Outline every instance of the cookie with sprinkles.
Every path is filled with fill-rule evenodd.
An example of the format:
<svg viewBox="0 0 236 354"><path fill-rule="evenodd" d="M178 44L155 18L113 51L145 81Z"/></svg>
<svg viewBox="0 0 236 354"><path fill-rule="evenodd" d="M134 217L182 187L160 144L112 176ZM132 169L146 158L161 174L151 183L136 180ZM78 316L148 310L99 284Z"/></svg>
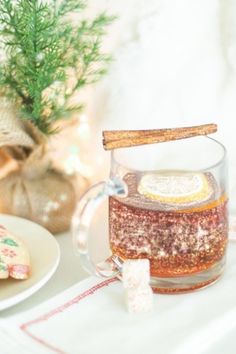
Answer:
<svg viewBox="0 0 236 354"><path fill-rule="evenodd" d="M20 238L14 235L10 232L2 225L0 225L0 279L5 279L10 277L15 279L19 279L23 280L28 278L30 274L30 257L27 248Z"/></svg>

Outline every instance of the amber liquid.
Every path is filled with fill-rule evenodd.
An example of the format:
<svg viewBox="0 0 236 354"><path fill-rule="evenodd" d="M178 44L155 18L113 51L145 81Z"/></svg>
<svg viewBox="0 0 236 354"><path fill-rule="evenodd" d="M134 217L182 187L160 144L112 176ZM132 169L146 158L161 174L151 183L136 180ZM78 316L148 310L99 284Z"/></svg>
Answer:
<svg viewBox="0 0 236 354"><path fill-rule="evenodd" d="M137 176L129 174L126 179L129 191L128 197L123 199L119 198L110 197L109 202L109 224L110 246L113 252L122 259L148 258L150 261L151 271L151 275L155 277L177 277L197 273L208 269L221 260L226 251L228 230L227 217L227 198L223 193L216 199L213 194L209 200L202 203L196 203L189 208L178 208L178 205L171 209L152 200L148 200L137 192Z"/></svg>

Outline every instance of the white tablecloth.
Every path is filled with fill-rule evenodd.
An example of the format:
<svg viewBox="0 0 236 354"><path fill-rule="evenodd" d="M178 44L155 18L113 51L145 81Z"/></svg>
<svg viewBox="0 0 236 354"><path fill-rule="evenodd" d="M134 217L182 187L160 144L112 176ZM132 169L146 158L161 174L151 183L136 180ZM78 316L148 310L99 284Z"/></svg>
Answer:
<svg viewBox="0 0 236 354"><path fill-rule="evenodd" d="M235 280L236 272L236 244L230 242L227 267L224 275L220 281L208 288L194 293L179 295L154 295L154 308L151 313L142 315L131 315L126 312L123 299L123 290L121 284L117 281L107 283L95 277L91 277L82 282L77 283L88 275L80 267L77 257L73 256L71 241L68 235L59 235L58 239L62 252L62 258L61 263L55 275L44 288L27 300L22 303L2 312L0 326L1 354L15 354L17 346L21 348L20 354L47 354L51 353L78 354L144 354L190 354L235 354L236 350L235 332L236 328L236 284ZM74 283L72 288L32 309L36 305L67 288Z"/></svg>

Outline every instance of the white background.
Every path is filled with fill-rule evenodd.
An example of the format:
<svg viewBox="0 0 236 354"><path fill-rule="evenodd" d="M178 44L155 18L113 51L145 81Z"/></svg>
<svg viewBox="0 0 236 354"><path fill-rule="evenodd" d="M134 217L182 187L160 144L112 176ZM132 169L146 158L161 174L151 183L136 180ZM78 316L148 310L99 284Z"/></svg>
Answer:
<svg viewBox="0 0 236 354"><path fill-rule="evenodd" d="M236 193L236 85L236 1L230 0L106 0L90 1L90 14L105 10L112 14L118 15L118 19L109 29L104 48L112 53L114 61L110 67L108 75L96 86L88 90L87 103L87 112L98 134L98 138L93 146L96 150L101 148L101 129L141 129L183 126L214 122L218 124L219 132L214 136L226 145L229 154L231 199Z"/></svg>

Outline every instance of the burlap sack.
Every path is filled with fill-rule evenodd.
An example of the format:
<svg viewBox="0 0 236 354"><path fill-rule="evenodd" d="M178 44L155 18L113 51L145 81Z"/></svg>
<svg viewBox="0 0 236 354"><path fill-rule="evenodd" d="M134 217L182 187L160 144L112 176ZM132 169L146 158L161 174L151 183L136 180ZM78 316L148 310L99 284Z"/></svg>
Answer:
<svg viewBox="0 0 236 354"><path fill-rule="evenodd" d="M5 213L20 216L29 219L42 225L53 233L63 232L69 228L76 201L76 193L72 178L66 175L62 172L53 168L52 164L48 157L45 138L32 124L16 119L16 114L9 104L0 100L0 147L17 161L17 169L11 172L6 176L0 180L0 213Z"/></svg>
<svg viewBox="0 0 236 354"><path fill-rule="evenodd" d="M0 213L5 213L20 216L29 219L42 225L53 233L63 232L69 228L71 217L75 207L76 199L75 191L71 180L61 172L53 169L48 162L41 158L41 160L36 158L37 151L30 156L29 161L24 161L18 170L12 172L4 178L0 180Z"/></svg>
<svg viewBox="0 0 236 354"><path fill-rule="evenodd" d="M24 121L20 120L17 116L17 111L15 107L4 97L0 97L0 147L5 146L11 146L15 147L18 146L27 148L32 149L38 141L36 142L34 141L34 137L31 137L29 132L26 131L27 129ZM41 140L43 137L41 134Z"/></svg>

